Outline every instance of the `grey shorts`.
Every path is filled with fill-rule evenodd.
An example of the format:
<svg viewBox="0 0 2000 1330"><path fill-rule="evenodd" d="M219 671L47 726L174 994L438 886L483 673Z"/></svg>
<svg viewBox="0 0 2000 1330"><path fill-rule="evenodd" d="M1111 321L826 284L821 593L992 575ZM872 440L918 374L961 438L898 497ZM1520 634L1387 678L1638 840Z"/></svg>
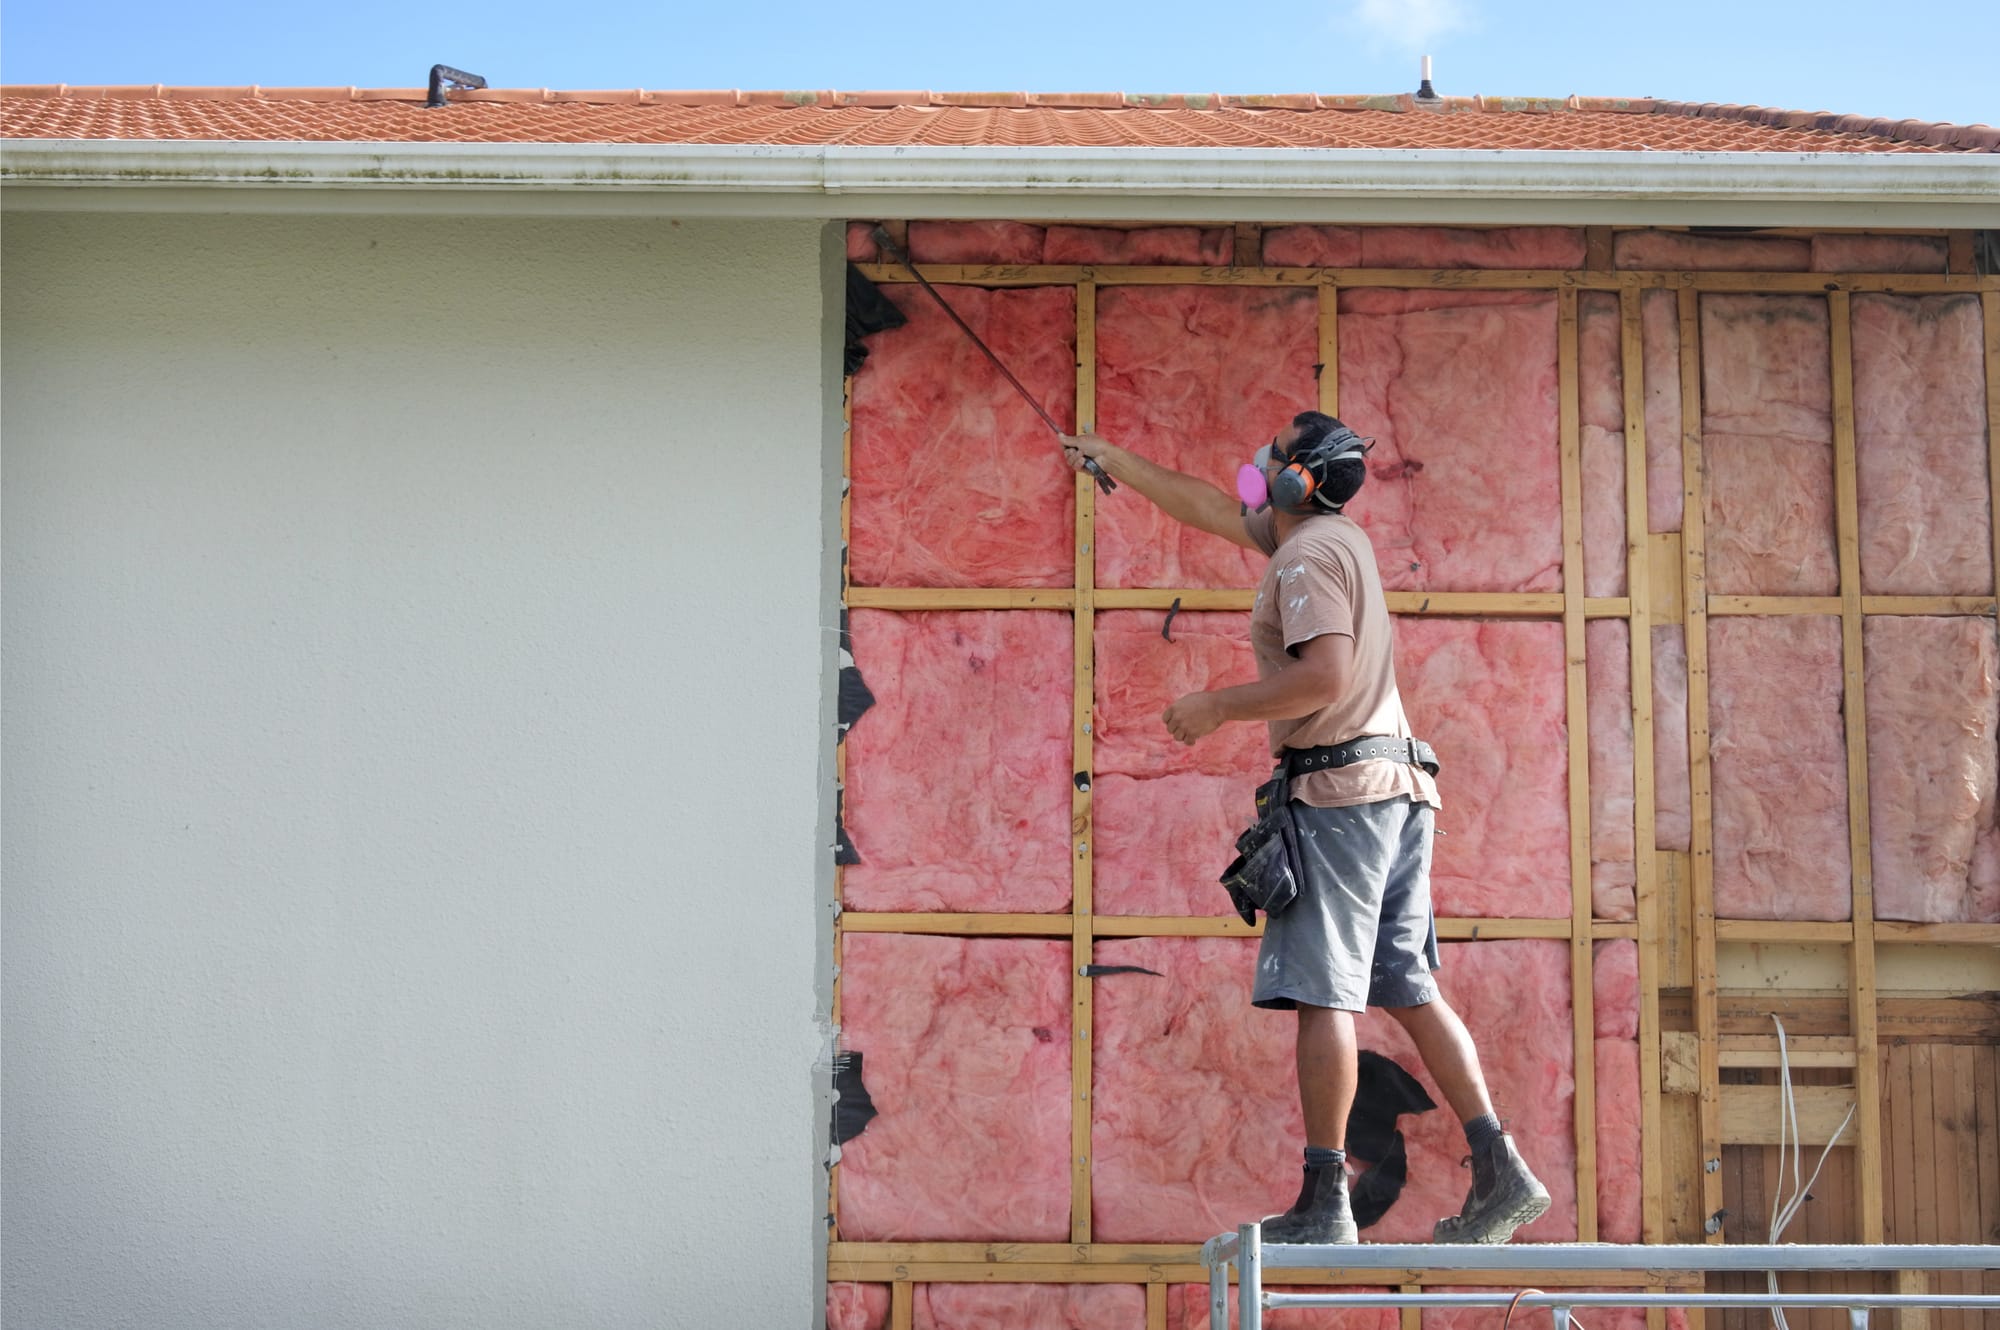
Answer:
<svg viewBox="0 0 2000 1330"><path fill-rule="evenodd" d="M1405 798L1337 808L1292 804L1303 868L1299 897L1277 916L1267 918L1252 996L1254 1006L1289 1010L1301 1005L1359 1011L1367 1006L1408 1007L1429 1003L1439 994L1432 972L1438 960L1429 886L1434 809Z"/></svg>

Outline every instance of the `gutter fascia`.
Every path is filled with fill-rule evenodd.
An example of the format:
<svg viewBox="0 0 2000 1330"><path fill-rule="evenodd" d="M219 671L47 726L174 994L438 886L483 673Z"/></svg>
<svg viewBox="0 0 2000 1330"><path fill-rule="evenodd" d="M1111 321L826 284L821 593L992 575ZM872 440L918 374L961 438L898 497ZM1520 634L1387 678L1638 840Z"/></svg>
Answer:
<svg viewBox="0 0 2000 1330"><path fill-rule="evenodd" d="M1085 200L1304 200L1326 215L1381 201L1522 204L1640 203L1940 207L1950 212L2000 206L2000 153L1729 153L1449 150L1063 148L868 146L344 143L13 139L0 142L0 178L9 204L60 208L59 198L22 198L89 189L146 193L157 190L426 192L651 196L671 208L674 197L734 196L737 215L851 215L854 198L909 200L909 215L978 216L964 205L980 200L1009 216L1072 214Z"/></svg>

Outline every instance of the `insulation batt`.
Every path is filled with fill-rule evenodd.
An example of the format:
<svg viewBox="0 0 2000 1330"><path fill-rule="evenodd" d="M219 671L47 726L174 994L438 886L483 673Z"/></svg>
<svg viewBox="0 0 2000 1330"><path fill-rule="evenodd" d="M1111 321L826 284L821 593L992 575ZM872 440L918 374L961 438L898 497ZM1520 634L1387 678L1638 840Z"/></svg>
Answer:
<svg viewBox="0 0 2000 1330"><path fill-rule="evenodd" d="M1400 1318L1395 1308L1335 1309L1311 1308L1289 1308L1266 1311L1262 1320L1273 1330L1398 1330ZM1209 1330L1211 1324L1206 1285L1170 1285L1167 1292L1167 1330ZM1380 1291L1348 1286L1266 1285L1294 1293L1326 1293ZM1236 1287L1232 1284L1229 1292L1227 1325L1232 1330L1240 1324Z"/></svg>
<svg viewBox="0 0 2000 1330"><path fill-rule="evenodd" d="M949 222L913 221L908 227L909 255L915 263L944 264L1039 264L1042 260L1045 238L1044 227L1011 221Z"/></svg>
<svg viewBox="0 0 2000 1330"><path fill-rule="evenodd" d="M1641 295L1641 327L1644 374L1644 416L1647 432L1648 527L1651 532L1677 532L1682 529L1684 504L1680 343L1678 299L1673 291L1652 290Z"/></svg>
<svg viewBox="0 0 2000 1330"><path fill-rule="evenodd" d="M1708 270L1775 272L1807 271L1811 264L1811 246L1805 238L1732 235L1698 235L1674 232L1640 231L1618 233L1614 238L1614 267L1621 269Z"/></svg>
<svg viewBox="0 0 2000 1330"><path fill-rule="evenodd" d="M1302 267L1566 269L1582 266L1586 250L1582 233L1574 228L1524 227L1481 229L1433 227L1345 227L1289 226L1266 231L1262 255L1266 266Z"/></svg>
<svg viewBox="0 0 2000 1330"><path fill-rule="evenodd" d="M1811 269L1818 272L1857 273L1944 273L1948 268L1948 247L1944 238L1935 236L1841 234L1822 234L1811 237Z"/></svg>
<svg viewBox="0 0 2000 1330"><path fill-rule="evenodd" d="M1138 965L1160 973L1107 975L1095 984L1093 1234L1102 1242L1194 1242L1289 1205L1297 1191L1303 1128L1297 1100L1292 1020L1248 1006L1257 943L1246 938L1145 938L1098 942L1094 957L1099 964ZM1523 1231L1524 1240L1561 1241L1575 1237L1572 1037L1567 943L1534 940L1445 945L1441 984L1478 1043L1497 1106L1553 1195L1552 1211ZM1425 1241L1436 1218L1458 1212L1466 1186L1463 1131L1447 1109L1402 1117L1411 1177L1399 1200L1367 1235L1373 1241ZM1418 1077L1437 1104L1445 1102L1394 1019L1373 1011L1359 1021L1359 1044L1387 1055Z"/></svg>
<svg viewBox="0 0 2000 1330"><path fill-rule="evenodd" d="M869 221L849 221L846 230L846 257L850 262L864 263L877 261L881 256L873 232L877 223Z"/></svg>
<svg viewBox="0 0 2000 1330"><path fill-rule="evenodd" d="M1864 621L1864 645L1870 824L1876 916L1885 919L1936 922L2000 922L2000 859L1996 847L1996 725L2000 723L2000 656L1991 619L1872 616Z"/></svg>
<svg viewBox="0 0 2000 1330"><path fill-rule="evenodd" d="M857 609L849 616L855 658L877 700L848 733L844 818L861 862L843 869L843 904L856 910L1054 912L1068 908L1072 876L1067 845L1071 812L1073 633L1069 614L1044 611L898 613Z"/></svg>
<svg viewBox="0 0 2000 1330"><path fill-rule="evenodd" d="M1707 546L1708 585L1715 593L1757 595L1832 595L1838 592L1833 495L1833 460L1827 304L1821 296L1707 295L1700 300L1703 367L1703 433L1708 481Z"/></svg>
<svg viewBox="0 0 2000 1330"><path fill-rule="evenodd" d="M1714 863L1716 914L1729 918L1839 921L1851 915L1840 620L1832 616L1714 617L1709 622Z"/></svg>
<svg viewBox="0 0 2000 1330"><path fill-rule="evenodd" d="M1100 291L1097 304L1098 430L1109 439L1164 466L1206 479L1232 493L1236 469L1298 413L1316 402L1317 294L1309 289L1194 287L1116 287ZM1182 526L1136 495L1115 494L1097 503L1097 582L1110 587L1248 587L1265 566L1261 554Z"/></svg>
<svg viewBox="0 0 2000 1330"><path fill-rule="evenodd" d="M1631 710L1631 659L1629 625L1625 620L1592 620L1585 624L1589 765L1591 873L1593 914L1598 919L1630 920L1636 917L1634 746Z"/></svg>
<svg viewBox="0 0 2000 1330"><path fill-rule="evenodd" d="M1369 459L1369 480L1349 509L1374 541L1386 590L1531 591L1560 589L1561 512L1557 439L1556 302L1553 293L1346 290L1340 294L1340 416L1358 432L1377 440Z"/></svg>
<svg viewBox="0 0 2000 1330"><path fill-rule="evenodd" d="M1448 620L1401 616L1395 620L1398 682L1414 734L1429 741L1439 754L1442 802L1432 869L1433 901L1438 915L1456 917L1567 917L1570 911L1565 657L1562 625L1550 622Z"/></svg>
<svg viewBox="0 0 2000 1330"><path fill-rule="evenodd" d="M1655 847L1661 850L1685 852L1691 850L1691 783L1688 720L1688 672L1685 630L1679 625L1654 625L1651 630L1654 701Z"/></svg>
<svg viewBox="0 0 2000 1330"><path fill-rule="evenodd" d="M1161 611L1105 611L1098 615L1095 631L1095 771L1145 778L1182 772L1264 780L1272 767L1267 732L1261 724L1229 724L1193 745L1183 745L1168 732L1161 718L1168 705L1187 692L1256 681L1257 670L1248 642L1248 615L1231 612L1187 612L1173 616L1170 642L1160 633L1167 616Z"/></svg>
<svg viewBox="0 0 2000 1330"><path fill-rule="evenodd" d="M1642 1238L1641 1082L1638 1037L1638 978L1636 941L1606 940L1593 943L1593 985L1595 1108L1597 1163L1598 1236L1600 1241L1636 1243Z"/></svg>
<svg viewBox="0 0 2000 1330"><path fill-rule="evenodd" d="M1918 297L1859 294L1852 298L1855 433L1863 592L1867 594L1985 594L1993 589L1982 320L1979 296L1971 293Z"/></svg>
<svg viewBox="0 0 2000 1330"><path fill-rule="evenodd" d="M1222 266L1232 262L1234 249L1234 228L1163 227L1129 228L1049 226L1042 261L1049 264Z"/></svg>
<svg viewBox="0 0 2000 1330"><path fill-rule="evenodd" d="M858 1241L1067 1241L1070 1203L1070 945L1066 940L961 938L850 933L844 938L841 965L842 1043L865 1054L868 1088L879 1115L842 1150L839 1185L841 1238Z"/></svg>
<svg viewBox="0 0 2000 1330"><path fill-rule="evenodd" d="M1074 483L1048 428L933 301L911 283L883 288L910 322L870 338L870 357L854 378L851 437L851 575L856 586L1069 586L1073 578ZM1070 287L1000 291L946 286L939 290L1058 422L1073 421L1075 295Z"/></svg>
<svg viewBox="0 0 2000 1330"><path fill-rule="evenodd" d="M884 1330L888 1323L890 1304L890 1291L888 1285L845 1282L830 1282L827 1287L826 1308L826 1330Z"/></svg>
<svg viewBox="0 0 2000 1330"><path fill-rule="evenodd" d="M983 1284L937 1283L915 1287L912 1300L912 1330L1073 1330L1145 1330L1146 1294L1138 1285Z"/></svg>
<svg viewBox="0 0 2000 1330"><path fill-rule="evenodd" d="M1621 312L1616 294L1586 291L1578 297L1579 329L1580 438L1585 595L1610 597L1626 595L1626 495Z"/></svg>
<svg viewBox="0 0 2000 1330"><path fill-rule="evenodd" d="M1231 909L1216 877L1234 854L1234 838L1252 820L1252 791L1271 771L1266 732L1261 725L1229 724L1192 747L1173 741L1160 718L1167 705L1187 692L1253 681L1257 674L1247 639L1247 615L1196 611L1173 616L1170 642L1160 634L1167 615L1158 611L1107 611L1097 616L1095 646L1093 840L1095 906L1100 913L1135 915L1221 915Z"/></svg>

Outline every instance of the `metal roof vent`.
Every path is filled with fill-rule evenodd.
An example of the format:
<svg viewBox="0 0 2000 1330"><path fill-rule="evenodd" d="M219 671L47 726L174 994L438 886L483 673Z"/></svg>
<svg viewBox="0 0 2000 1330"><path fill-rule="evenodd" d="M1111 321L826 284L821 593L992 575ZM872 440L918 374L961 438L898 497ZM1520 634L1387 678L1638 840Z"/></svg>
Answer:
<svg viewBox="0 0 2000 1330"><path fill-rule="evenodd" d="M1415 95L1415 99L1421 103L1434 103L1441 100L1432 83L1432 56L1424 55L1421 59L1421 77L1420 86Z"/></svg>
<svg viewBox="0 0 2000 1330"><path fill-rule="evenodd" d="M432 65L429 75L426 107L439 108L449 105L444 85L449 82L454 88L476 90L485 89L488 83L484 77L440 64Z"/></svg>

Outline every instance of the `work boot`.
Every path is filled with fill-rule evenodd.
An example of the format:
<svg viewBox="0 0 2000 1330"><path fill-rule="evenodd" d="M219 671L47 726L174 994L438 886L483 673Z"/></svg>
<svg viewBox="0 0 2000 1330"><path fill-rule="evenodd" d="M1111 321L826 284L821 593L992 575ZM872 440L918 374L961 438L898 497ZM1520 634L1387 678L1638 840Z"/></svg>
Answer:
<svg viewBox="0 0 2000 1330"><path fill-rule="evenodd" d="M1353 1244L1358 1242L1358 1230L1353 1216L1344 1166L1336 1164L1323 1167L1305 1167L1301 1192L1293 1207L1282 1215L1267 1217L1262 1223L1262 1241L1269 1243L1310 1244Z"/></svg>
<svg viewBox="0 0 2000 1330"><path fill-rule="evenodd" d="M1505 1244L1517 1229L1542 1215L1550 1205L1549 1193L1524 1164L1510 1136L1502 1135L1496 1142L1468 1157L1474 1180L1459 1215L1438 1220L1431 1239L1438 1244Z"/></svg>

